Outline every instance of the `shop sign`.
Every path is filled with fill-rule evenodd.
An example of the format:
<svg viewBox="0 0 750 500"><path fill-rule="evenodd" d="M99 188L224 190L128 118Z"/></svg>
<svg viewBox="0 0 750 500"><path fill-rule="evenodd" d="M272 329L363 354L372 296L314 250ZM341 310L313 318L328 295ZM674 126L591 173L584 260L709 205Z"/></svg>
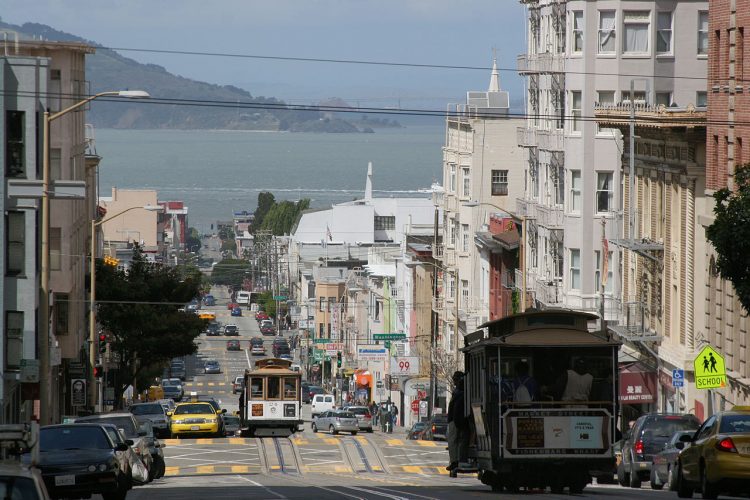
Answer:
<svg viewBox="0 0 750 500"><path fill-rule="evenodd" d="M620 382L619 401L624 404L630 404L651 403L656 401L656 374L652 372L624 372L620 374Z"/></svg>
<svg viewBox="0 0 750 500"><path fill-rule="evenodd" d="M387 358L388 354L388 350L386 348L378 346L373 346L369 347L365 346L359 346L358 349L358 359L368 361L383 361Z"/></svg>

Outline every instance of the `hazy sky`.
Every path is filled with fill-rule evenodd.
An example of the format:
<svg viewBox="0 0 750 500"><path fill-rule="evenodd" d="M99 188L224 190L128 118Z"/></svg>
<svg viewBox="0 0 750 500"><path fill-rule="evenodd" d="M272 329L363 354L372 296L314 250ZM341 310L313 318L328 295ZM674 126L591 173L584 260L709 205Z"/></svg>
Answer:
<svg viewBox="0 0 750 500"><path fill-rule="evenodd" d="M314 58L343 59L468 66L490 66L493 46L497 48L498 64L501 68L515 69L516 56L524 51L524 9L516 0L213 0L2 0L1 16L4 21L16 24L36 21L111 47L162 49ZM421 101L431 108L439 102L461 102L466 90L484 90L489 82L489 71L446 69L401 68L323 63L268 61L219 57L153 54L122 51L123 55L144 62L156 63L179 75L212 83L237 85L255 94L305 102L328 97L341 97L352 101L361 100L363 105L395 105L400 97L412 105ZM511 91L511 99L521 99L522 81L514 72L501 71L501 85Z"/></svg>

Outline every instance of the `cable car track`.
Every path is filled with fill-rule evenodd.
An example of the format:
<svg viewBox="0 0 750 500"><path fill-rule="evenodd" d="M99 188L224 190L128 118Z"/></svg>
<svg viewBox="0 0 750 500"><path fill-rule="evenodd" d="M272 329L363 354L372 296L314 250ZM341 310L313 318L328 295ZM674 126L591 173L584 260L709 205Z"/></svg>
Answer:
<svg viewBox="0 0 750 500"><path fill-rule="evenodd" d="M293 444L290 439L277 437L263 438L257 438L261 461L268 473L279 472L283 474L301 475L302 473L300 462ZM273 443L273 449L268 446L269 438Z"/></svg>

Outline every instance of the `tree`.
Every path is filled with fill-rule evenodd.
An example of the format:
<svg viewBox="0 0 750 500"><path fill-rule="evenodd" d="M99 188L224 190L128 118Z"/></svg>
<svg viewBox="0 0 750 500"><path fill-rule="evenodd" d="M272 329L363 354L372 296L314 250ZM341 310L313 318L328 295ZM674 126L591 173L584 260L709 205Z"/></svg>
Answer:
<svg viewBox="0 0 750 500"><path fill-rule="evenodd" d="M750 164L745 164L736 170L734 180L736 188L733 192L726 188L713 193L716 204L714 208L715 220L706 230L706 236L716 250L717 254L716 267L722 277L732 282L739 300L746 312L750 310L750 242Z"/></svg>
<svg viewBox="0 0 750 500"><path fill-rule="evenodd" d="M433 356L434 368L438 385L439 388L444 384L447 388L449 392L453 393L455 389L455 385L453 381L453 373L459 369L459 365L454 354L448 352L438 345L433 352Z"/></svg>
<svg viewBox="0 0 750 500"><path fill-rule="evenodd" d="M258 196L258 200L256 209L254 213L254 217L252 227L252 232L256 232L261 226L266 215L275 203L275 198L273 194L269 192L260 192Z"/></svg>
<svg viewBox="0 0 750 500"><path fill-rule="evenodd" d="M306 198L295 203L287 200L274 204L265 216L263 222L259 229L270 231L273 235L279 236L289 234L301 213L309 208L310 200Z"/></svg>
<svg viewBox="0 0 750 500"><path fill-rule="evenodd" d="M104 330L111 333L110 349L117 364L115 391L115 401L121 401L123 390L141 375L165 366L171 358L193 354L198 350L195 341L206 324L197 315L179 310L182 306L198 295L200 283L190 275L183 277L180 269L151 263L146 260L140 247L136 245L133 251L133 261L127 270L116 268L97 260L97 317ZM148 385L145 377L141 384Z"/></svg>
<svg viewBox="0 0 750 500"><path fill-rule="evenodd" d="M229 286L235 289L241 287L246 273L250 271L250 264L248 261L239 259L224 259L215 265L211 274L211 281L216 285L224 285Z"/></svg>
<svg viewBox="0 0 750 500"><path fill-rule="evenodd" d="M200 238L200 234L196 228L190 226L186 240L186 249L191 252L198 252L202 246L202 243Z"/></svg>

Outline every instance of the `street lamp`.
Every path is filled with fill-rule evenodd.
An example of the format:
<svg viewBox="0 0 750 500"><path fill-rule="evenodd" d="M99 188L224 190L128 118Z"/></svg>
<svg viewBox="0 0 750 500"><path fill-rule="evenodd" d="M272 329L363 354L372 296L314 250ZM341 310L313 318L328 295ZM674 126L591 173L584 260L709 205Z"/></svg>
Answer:
<svg viewBox="0 0 750 500"><path fill-rule="evenodd" d="M91 220L91 238L90 261L90 303L89 326L89 363L90 367L89 374L89 394L92 407L96 410L97 397L96 384L96 380L94 376L94 368L96 365L96 353L95 349L96 335L96 310L95 306L96 274L96 237L95 232L97 227L132 210L140 209L150 211L159 211L163 210L163 206L157 206L147 205L130 207L111 216L98 221L95 218Z"/></svg>
<svg viewBox="0 0 750 500"><path fill-rule="evenodd" d="M44 425L49 424L51 408L50 401L50 344L49 340L50 326L49 295L50 269L49 237L50 223L50 157L49 153L50 139L50 123L58 118L83 106L89 102L99 97L110 96L128 98L146 98L150 97L146 91L126 91L115 91L101 92L91 96L58 112L51 114L47 109L44 113L43 123L42 207L41 240L40 305L41 315L39 341L40 359L40 423Z"/></svg>

